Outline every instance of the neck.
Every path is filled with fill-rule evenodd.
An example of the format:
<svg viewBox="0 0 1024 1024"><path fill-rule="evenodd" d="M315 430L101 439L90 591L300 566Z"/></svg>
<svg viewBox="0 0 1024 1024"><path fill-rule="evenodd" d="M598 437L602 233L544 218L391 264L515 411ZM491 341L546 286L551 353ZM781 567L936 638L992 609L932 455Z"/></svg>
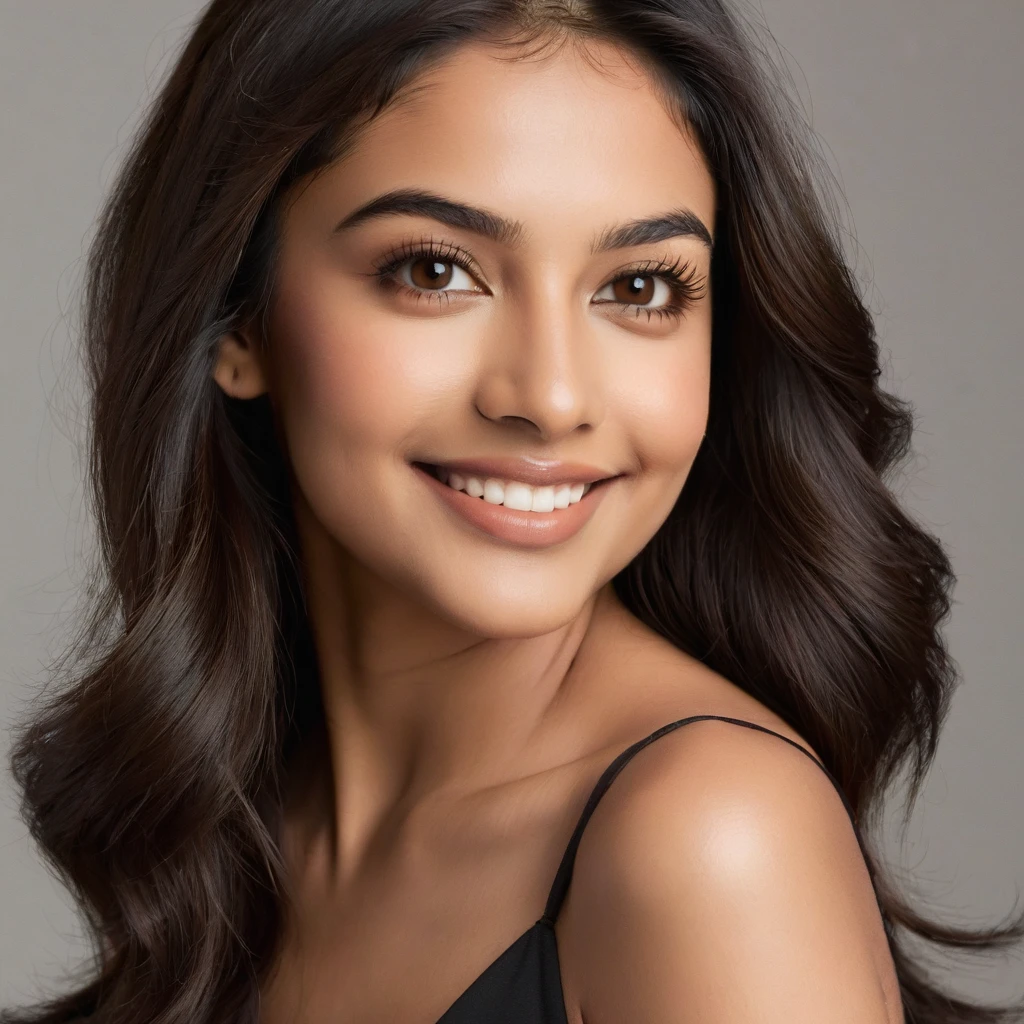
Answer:
<svg viewBox="0 0 1024 1024"><path fill-rule="evenodd" d="M456 799L564 764L576 754L572 737L582 703L581 653L597 619L612 615L617 604L610 583L593 595L569 622L544 635L522 638L486 638L468 633L380 579L334 545L303 537L307 609L316 647L325 720L322 736L325 754L317 771L317 834L330 840L334 874L351 875L381 824L401 820L422 804Z"/></svg>

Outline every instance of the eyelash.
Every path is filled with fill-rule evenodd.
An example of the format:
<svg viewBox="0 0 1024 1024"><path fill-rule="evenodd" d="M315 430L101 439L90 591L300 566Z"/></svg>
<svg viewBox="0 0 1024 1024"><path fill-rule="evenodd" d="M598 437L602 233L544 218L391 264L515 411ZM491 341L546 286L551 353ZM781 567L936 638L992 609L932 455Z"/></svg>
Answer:
<svg viewBox="0 0 1024 1024"><path fill-rule="evenodd" d="M678 319L700 299L704 297L704 279L696 280L696 267L687 261L678 258L671 264L661 261L649 261L626 269L602 287L636 276L651 276L660 278L670 287L671 299L665 306L651 308L633 303L620 303L626 306L637 306L637 317L646 312L650 321L651 317ZM408 242L386 254L375 266L374 276L378 278L381 286L411 293L418 299L425 297L429 302L434 294L439 304L443 300L450 303L450 292L413 289L393 276L404 264L417 259L432 258L442 262L451 262L470 274L477 276L476 265L471 255L460 247L446 243L437 243L430 239L417 242Z"/></svg>

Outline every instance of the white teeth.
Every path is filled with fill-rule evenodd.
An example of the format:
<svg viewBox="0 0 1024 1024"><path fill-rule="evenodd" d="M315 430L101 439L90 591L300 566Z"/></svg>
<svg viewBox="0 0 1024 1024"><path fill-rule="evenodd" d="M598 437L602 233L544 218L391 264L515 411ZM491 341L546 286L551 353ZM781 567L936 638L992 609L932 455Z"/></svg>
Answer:
<svg viewBox="0 0 1024 1024"><path fill-rule="evenodd" d="M550 512L556 509L564 509L578 502L592 485L584 483L552 485L534 487L518 481L504 481L494 478L483 479L441 469L439 476L453 489L465 491L470 497L481 498L489 503L520 511Z"/></svg>
<svg viewBox="0 0 1024 1024"><path fill-rule="evenodd" d="M549 486L534 488L532 500L531 510L535 512L549 512L554 510L554 487Z"/></svg>
<svg viewBox="0 0 1024 1024"><path fill-rule="evenodd" d="M504 499L502 503L506 508L530 512L533 498L533 489L528 485L517 482L509 482L504 485ZM486 487L490 485L492 481L488 481L485 485L485 500L487 500L487 494Z"/></svg>
<svg viewBox="0 0 1024 1024"><path fill-rule="evenodd" d="M493 479L488 479L484 483L483 499L490 504L500 505L504 503L505 491L503 483L501 481Z"/></svg>

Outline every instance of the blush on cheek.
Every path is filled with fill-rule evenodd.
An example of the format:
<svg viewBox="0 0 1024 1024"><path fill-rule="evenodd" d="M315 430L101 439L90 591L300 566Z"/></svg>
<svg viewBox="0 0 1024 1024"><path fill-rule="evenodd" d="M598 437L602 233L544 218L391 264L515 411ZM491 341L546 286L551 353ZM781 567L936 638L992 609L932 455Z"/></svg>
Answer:
<svg viewBox="0 0 1024 1024"><path fill-rule="evenodd" d="M630 373L624 373L618 378L617 391L619 408L627 411L629 434L642 462L652 471L671 473L692 462L706 429L710 396L710 360L695 353L693 358L654 362L639 371L635 364Z"/></svg>
<svg viewBox="0 0 1024 1024"><path fill-rule="evenodd" d="M337 442L381 445L401 431L414 399L415 383L409 379L410 367L402 355L409 341L400 334L403 325L375 320L365 305L345 304L336 296L306 288L279 304L273 323L273 389L276 393L288 422L299 419L335 434Z"/></svg>

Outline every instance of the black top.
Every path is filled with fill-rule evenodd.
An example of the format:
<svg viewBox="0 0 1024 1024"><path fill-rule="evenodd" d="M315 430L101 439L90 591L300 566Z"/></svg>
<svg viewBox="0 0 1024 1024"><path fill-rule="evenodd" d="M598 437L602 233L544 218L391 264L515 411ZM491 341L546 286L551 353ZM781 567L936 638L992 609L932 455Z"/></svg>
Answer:
<svg viewBox="0 0 1024 1024"><path fill-rule="evenodd" d="M601 775L590 795L558 867L543 915L493 961L444 1013L437 1024L567 1024L554 924L567 892L577 849L585 826L601 797L618 773L638 751L668 732L695 721L716 720L728 722L775 735L802 752L823 770L837 790L849 815L863 852L863 847L852 808L835 778L818 760L799 744L776 732L751 722L715 715L697 715L664 725L648 736L634 743L614 759Z"/></svg>

